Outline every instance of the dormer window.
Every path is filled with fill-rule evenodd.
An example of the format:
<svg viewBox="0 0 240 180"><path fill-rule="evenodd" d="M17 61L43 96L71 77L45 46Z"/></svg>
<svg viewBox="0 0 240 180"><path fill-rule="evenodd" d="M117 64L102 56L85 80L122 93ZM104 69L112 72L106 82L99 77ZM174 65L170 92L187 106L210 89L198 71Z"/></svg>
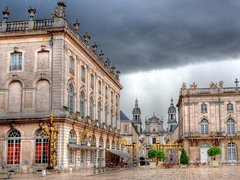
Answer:
<svg viewBox="0 0 240 180"><path fill-rule="evenodd" d="M201 113L207 113L207 104L204 104L204 102L201 106Z"/></svg>
<svg viewBox="0 0 240 180"><path fill-rule="evenodd" d="M10 66L10 71L18 70L22 70L22 53L20 52L13 52L15 53L11 53Z"/></svg>

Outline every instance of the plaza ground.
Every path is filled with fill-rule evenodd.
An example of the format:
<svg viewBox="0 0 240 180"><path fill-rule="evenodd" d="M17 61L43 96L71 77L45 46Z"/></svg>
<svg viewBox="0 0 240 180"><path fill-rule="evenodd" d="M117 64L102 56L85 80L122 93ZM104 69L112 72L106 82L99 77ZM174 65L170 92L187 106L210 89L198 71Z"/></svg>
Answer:
<svg viewBox="0 0 240 180"><path fill-rule="evenodd" d="M160 168L154 169L150 169L150 171L148 167L139 167L120 171L110 172L104 174L98 175L92 175L92 172L78 172L68 173L52 174L42 178L40 174L18 175L13 175L13 179L28 179L37 180L35 179L46 180L50 179L53 180L79 180L77 179L86 180L111 180L130 179L134 180L141 179L141 180L148 179L174 180L203 180L201 179L208 180L236 180L240 179L240 166L222 166L217 168L204 167L196 168L178 168L164 169ZM0 179L5 177L2 175L0 175Z"/></svg>

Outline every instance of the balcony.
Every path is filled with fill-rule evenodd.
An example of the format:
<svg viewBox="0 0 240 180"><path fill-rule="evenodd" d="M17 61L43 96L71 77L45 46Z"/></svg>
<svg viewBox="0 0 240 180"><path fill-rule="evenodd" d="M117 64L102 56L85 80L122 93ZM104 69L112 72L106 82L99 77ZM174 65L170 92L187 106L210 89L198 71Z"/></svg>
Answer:
<svg viewBox="0 0 240 180"><path fill-rule="evenodd" d="M69 144L77 144L77 140L75 139L69 139Z"/></svg>
<svg viewBox="0 0 240 180"><path fill-rule="evenodd" d="M22 65L10 65L10 71L17 70L22 70Z"/></svg>

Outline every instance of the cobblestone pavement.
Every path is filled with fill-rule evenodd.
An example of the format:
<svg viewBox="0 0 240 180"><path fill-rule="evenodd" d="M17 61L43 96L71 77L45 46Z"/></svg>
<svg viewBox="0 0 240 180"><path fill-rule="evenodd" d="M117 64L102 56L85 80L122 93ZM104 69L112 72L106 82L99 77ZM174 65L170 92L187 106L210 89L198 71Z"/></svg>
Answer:
<svg viewBox="0 0 240 180"><path fill-rule="evenodd" d="M64 173L53 175L49 175L45 177L41 177L39 174L35 175L19 175L13 176L13 179L30 179L34 180L38 179L45 180L51 179L52 180L93 180L91 179L98 180L122 180L126 179L133 180L157 179L166 180L236 180L240 179L240 166L220 166L222 167L214 168L205 167L197 168L185 168L183 169L179 168L163 169L159 168L155 169L148 169L148 167L140 167L132 169L115 172L111 172L106 174L96 175L92 175L81 173L73 172L75 173Z"/></svg>

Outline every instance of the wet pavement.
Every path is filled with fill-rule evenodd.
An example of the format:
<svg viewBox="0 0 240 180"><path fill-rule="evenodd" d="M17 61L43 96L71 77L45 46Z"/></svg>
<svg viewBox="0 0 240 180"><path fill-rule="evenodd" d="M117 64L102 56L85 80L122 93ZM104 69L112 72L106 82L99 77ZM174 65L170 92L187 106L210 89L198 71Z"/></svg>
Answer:
<svg viewBox="0 0 240 180"><path fill-rule="evenodd" d="M41 174L17 175L13 175L13 179L30 179L34 180L38 179L45 180L51 179L50 180L92 180L92 179L97 180L128 180L126 179L135 180L155 179L168 180L236 180L240 179L240 166L223 166L216 168L207 167L191 168L181 168L161 169L163 168L150 169L147 167L140 167L124 170L106 173L98 175L92 175L92 173L81 172L65 173L47 175L46 177L41 177ZM1 174L0 179L4 177Z"/></svg>

